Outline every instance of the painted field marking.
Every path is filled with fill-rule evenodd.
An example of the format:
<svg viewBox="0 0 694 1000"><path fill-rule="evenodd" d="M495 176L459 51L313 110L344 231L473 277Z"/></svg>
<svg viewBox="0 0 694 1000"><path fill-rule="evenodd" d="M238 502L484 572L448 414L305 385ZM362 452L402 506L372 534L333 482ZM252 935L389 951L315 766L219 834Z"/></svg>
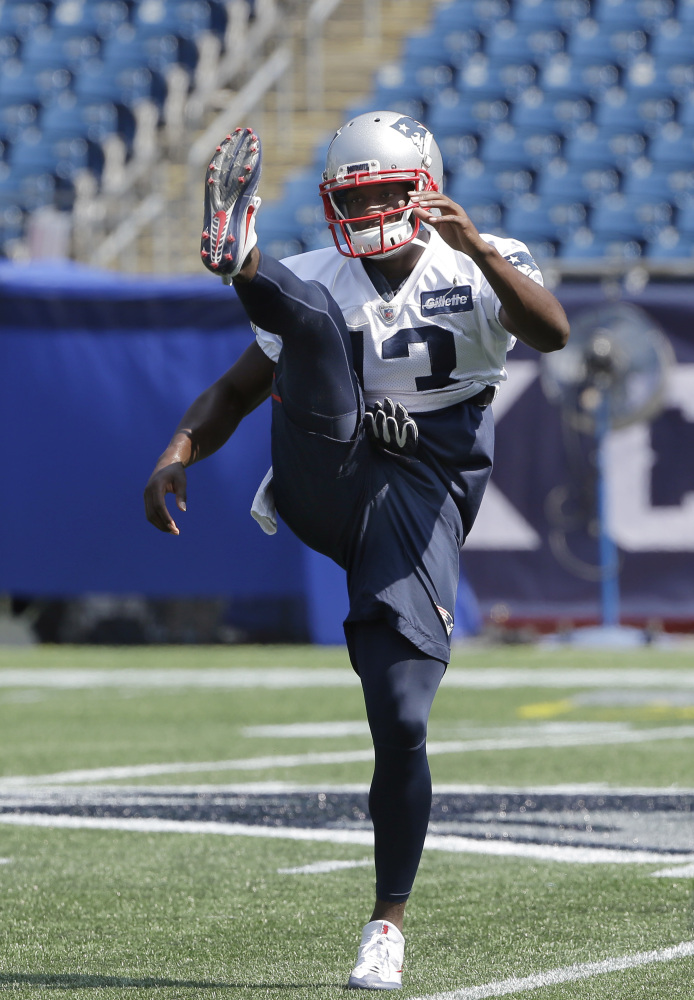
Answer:
<svg viewBox="0 0 694 1000"><path fill-rule="evenodd" d="M373 847L373 831L365 829L360 830L271 827L248 824L210 821L187 821L164 819L153 817L142 818L78 816L61 814L21 813L0 813L0 824L16 826L80 830L114 830L143 833L167 833L210 834L226 836L246 836L251 838L349 844ZM678 854L643 851L626 851L622 849L578 847L521 843L431 834L425 840L425 849L452 853L481 854L502 857L520 857L561 863L584 864L659 864L694 863L694 852Z"/></svg>
<svg viewBox="0 0 694 1000"><path fill-rule="evenodd" d="M74 806L82 801L97 802L126 801L136 805L148 804L151 796L156 796L157 805L177 805L180 801L180 796L188 794L233 794L243 797L250 795L315 794L369 794L369 783L317 783L282 781L253 781L249 782L135 785L58 785L0 788L0 808L24 808L33 803ZM436 783L433 788L433 795L521 795L528 797L543 795L582 796L602 795L619 796L694 796L694 789L674 785L662 787L642 786L613 786L603 782L588 783L562 783L544 786L538 785L509 786L453 783Z"/></svg>
<svg viewBox="0 0 694 1000"><path fill-rule="evenodd" d="M542 987L578 981L609 973L622 971L650 964L669 962L694 955L694 941L687 941L671 947L655 951L641 952L596 962L577 964L553 969L521 978L515 977L478 986L468 987L448 992L428 995L413 1000L483 1000L487 998L534 990Z"/></svg>
<svg viewBox="0 0 694 1000"><path fill-rule="evenodd" d="M180 688L211 689L267 688L272 689L343 687L358 689L358 680L351 668L253 668L231 667L190 670L182 668L158 669L125 668L121 669L0 669L0 688L47 688L69 690L108 688L157 689L176 689ZM549 668L539 667L526 671L509 668L469 668L451 667L446 671L443 686L481 690L507 688L596 688L617 687L694 688L694 670L635 668L630 667L602 669L579 668L565 669L560 666Z"/></svg>
<svg viewBox="0 0 694 1000"><path fill-rule="evenodd" d="M694 863L689 863L691 864L681 865L663 869L650 873L650 877L679 878L694 878Z"/></svg>
<svg viewBox="0 0 694 1000"><path fill-rule="evenodd" d="M339 870L373 866L374 863L372 858L367 858L357 861L335 860L329 860L321 861L297 867L276 869L278 874L319 874L328 873Z"/></svg>
<svg viewBox="0 0 694 1000"><path fill-rule="evenodd" d="M370 732L367 720L348 721L316 722L245 726L242 731L243 737L254 738L292 739L303 738L324 738L331 739L355 736L369 736Z"/></svg>
<svg viewBox="0 0 694 1000"><path fill-rule="evenodd" d="M159 775L243 770L248 771L348 763L369 762L373 761L373 749L306 753L203 762L179 762L82 769L29 776L0 777L0 789L36 785L61 784L112 780ZM488 751L565 747L636 744L668 740L694 739L694 725L673 726L632 730L620 725L602 732L560 731L513 737L430 742L427 747L429 756Z"/></svg>
<svg viewBox="0 0 694 1000"><path fill-rule="evenodd" d="M541 733L598 733L633 728L629 721L608 722L590 721L545 720L506 726L477 726L462 722L458 724L434 724L429 728L430 744L435 736L455 736L460 738L517 736L531 733L535 738ZM369 723L365 720L302 722L247 726L242 729L242 735L248 738L283 739L321 738L326 739L359 736L370 737ZM694 692L690 695L694 701Z"/></svg>

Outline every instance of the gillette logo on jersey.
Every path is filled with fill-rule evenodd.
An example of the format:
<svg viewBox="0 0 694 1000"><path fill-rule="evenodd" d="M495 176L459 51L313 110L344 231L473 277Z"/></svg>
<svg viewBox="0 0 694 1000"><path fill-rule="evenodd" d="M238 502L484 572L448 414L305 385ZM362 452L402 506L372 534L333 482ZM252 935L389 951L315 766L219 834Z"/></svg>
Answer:
<svg viewBox="0 0 694 1000"><path fill-rule="evenodd" d="M430 316L448 313L471 311L474 307L471 285L462 285L451 288L431 290L420 294L421 312L422 316Z"/></svg>

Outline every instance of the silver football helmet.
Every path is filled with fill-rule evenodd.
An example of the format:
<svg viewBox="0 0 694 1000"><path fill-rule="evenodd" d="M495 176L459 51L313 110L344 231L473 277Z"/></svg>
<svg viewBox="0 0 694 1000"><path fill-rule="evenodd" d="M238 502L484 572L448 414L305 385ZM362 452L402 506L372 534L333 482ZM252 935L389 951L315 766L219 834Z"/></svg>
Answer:
<svg viewBox="0 0 694 1000"><path fill-rule="evenodd" d="M324 203L325 217L338 249L343 255L353 257L384 257L395 253L416 237L420 226L419 219L412 216L413 204L356 218L347 215L341 193L357 186L396 181L406 181L413 191L443 190L443 167L441 154L432 134L424 125L409 116L390 111L377 111L359 115L338 129L329 147L320 192Z"/></svg>

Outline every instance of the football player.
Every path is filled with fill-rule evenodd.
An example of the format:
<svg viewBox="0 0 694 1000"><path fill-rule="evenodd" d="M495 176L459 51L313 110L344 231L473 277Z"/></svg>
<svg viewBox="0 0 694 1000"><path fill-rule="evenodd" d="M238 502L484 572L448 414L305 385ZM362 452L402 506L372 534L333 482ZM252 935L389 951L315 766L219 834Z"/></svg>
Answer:
<svg viewBox="0 0 694 1000"><path fill-rule="evenodd" d="M404 911L420 860L431 807L431 782L426 751L426 730L431 704L449 660L460 549L472 527L492 468L493 422L489 406L505 376L505 356L517 338L543 353L563 348L570 330L562 307L547 289L526 246L517 240L479 233L463 209L444 195L442 157L431 131L410 117L387 111L359 115L338 129L329 148L320 191L335 247L310 251L280 262L259 251L255 230L261 160L260 142L252 129L238 129L217 146L207 173L201 256L206 266L233 284L257 336L233 367L190 406L144 490L147 516L162 532L180 532L164 501L168 492L185 511L186 468L221 447L249 411L272 394L272 466L255 499L253 513L266 531L274 531L275 508L299 538L346 569L350 605L345 627L349 656L362 685L376 759L368 803L375 834L376 903L363 932L350 988L399 989L402 981Z"/></svg>

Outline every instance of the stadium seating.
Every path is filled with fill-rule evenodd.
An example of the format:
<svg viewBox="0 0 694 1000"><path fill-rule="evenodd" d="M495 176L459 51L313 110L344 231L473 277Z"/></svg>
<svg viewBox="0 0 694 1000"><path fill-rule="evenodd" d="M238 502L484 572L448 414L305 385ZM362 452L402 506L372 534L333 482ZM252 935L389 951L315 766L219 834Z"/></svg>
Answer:
<svg viewBox="0 0 694 1000"><path fill-rule="evenodd" d="M125 161L138 155L137 131L164 119L172 68L192 80L198 62L198 40L211 32L223 39L229 14L223 0L86 0L3 0L0 7L0 255L5 255L24 234L30 213L48 204L69 211L73 205L80 178L89 174L98 191L114 138L120 143ZM140 114L145 105L153 109L152 114Z"/></svg>
<svg viewBox="0 0 694 1000"><path fill-rule="evenodd" d="M418 117L433 129L443 151L447 190L486 228L527 239L537 253L568 261L624 255L624 260L692 258L694 243L690 206L694 198L694 0L453 0L434 5L429 30L407 39L400 62L376 69L371 93L351 114L378 106ZM139 110L145 105L163 123L173 68L191 81L196 73L199 38L211 32L223 39L229 13L223 0L5 0L0 8L0 256L19 232L31 208L54 201L69 208L70 192L83 172L100 184L105 161L102 149L117 136L128 159L137 148ZM274 252L296 252L330 243L316 189L322 147L311 167L299 172L280 205L263 207L263 237Z"/></svg>
<svg viewBox="0 0 694 1000"><path fill-rule="evenodd" d="M565 261L691 258L694 251L694 208L694 128L694 0L456 0L435 7L429 30L407 40L400 63L380 69L370 97L350 112L358 113L377 106L421 117L437 136L444 156L447 193L466 208L477 224L527 240L535 253ZM309 247L299 228L294 231L302 247ZM315 183L307 195L315 206Z"/></svg>

